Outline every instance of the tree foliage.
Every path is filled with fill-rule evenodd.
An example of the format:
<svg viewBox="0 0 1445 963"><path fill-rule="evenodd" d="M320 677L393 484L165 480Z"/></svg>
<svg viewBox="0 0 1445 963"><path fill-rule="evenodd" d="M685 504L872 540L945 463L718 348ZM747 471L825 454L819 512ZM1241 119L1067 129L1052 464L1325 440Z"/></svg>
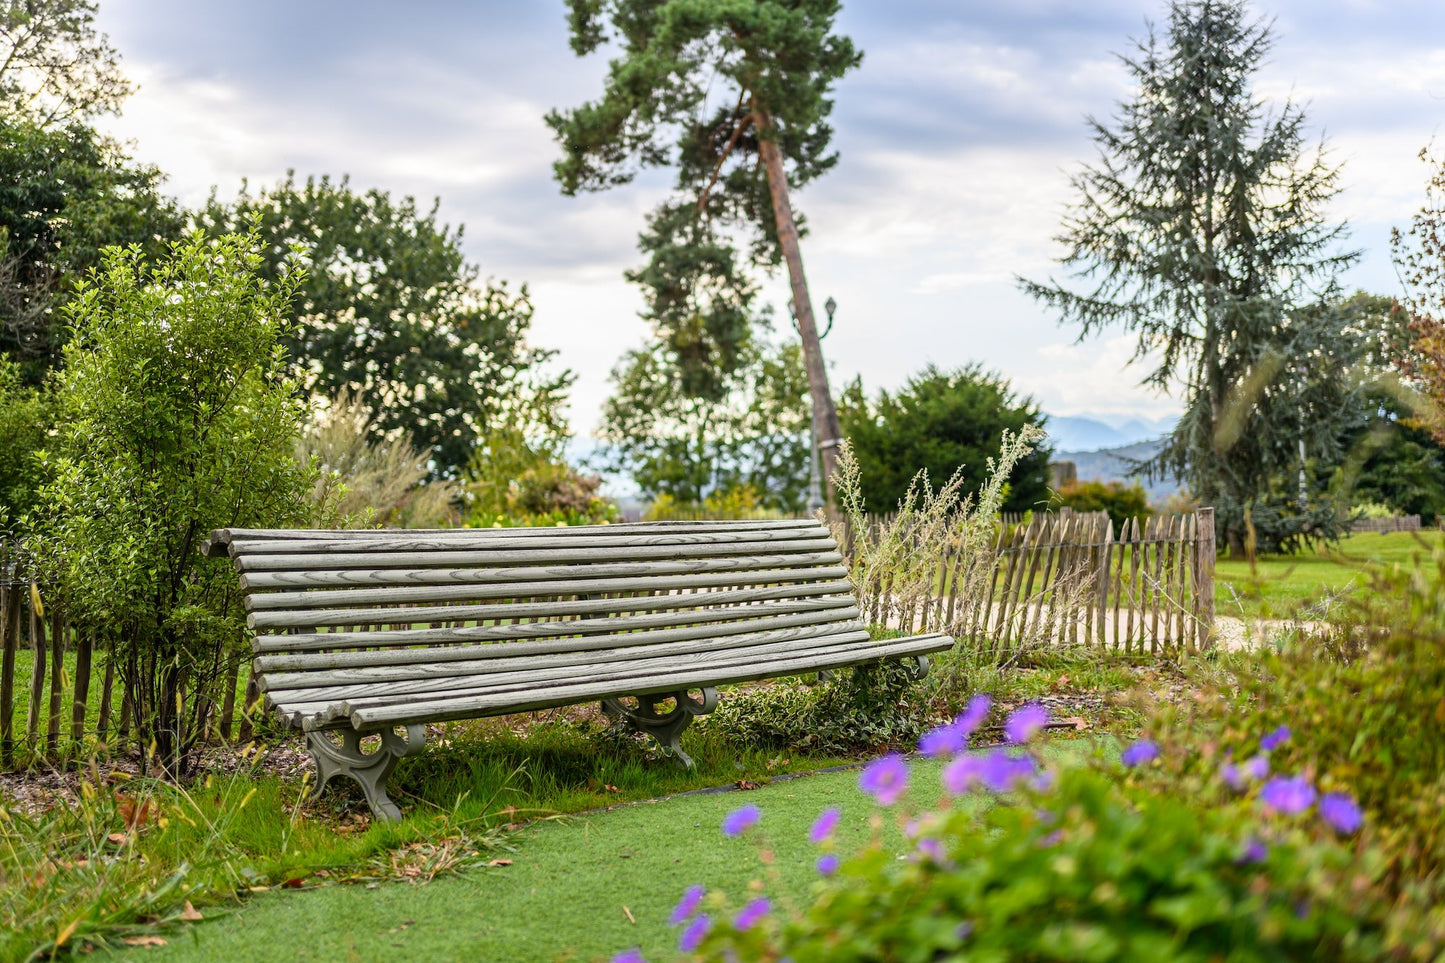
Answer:
<svg viewBox="0 0 1445 963"><path fill-rule="evenodd" d="M9 534L20 534L20 526L29 524L27 517L36 506L40 475L39 454L44 448L52 418L50 396L39 389L23 385L19 367L0 354L0 450L6 454L0 461L0 537Z"/></svg>
<svg viewBox="0 0 1445 963"><path fill-rule="evenodd" d="M860 493L870 512L891 512L905 499L914 476L922 469L936 485L961 472L961 489L966 495L980 491L989 480L987 462L996 456L1005 430L1017 436L1026 425L1043 428L1044 417L1031 399L1017 397L1005 379L974 365L947 372L930 365L893 394L882 390L869 402L859 378L845 390L840 407L841 422L861 471ZM1023 511L1040 508L1048 501L1048 466L1051 450L1045 446L1023 454L1008 477L1003 511Z"/></svg>
<svg viewBox="0 0 1445 963"><path fill-rule="evenodd" d="M1092 512L1103 511L1108 514L1115 532L1122 532L1123 525L1131 519L1142 521L1152 514L1144 488L1138 483L1127 484L1119 481L1104 482L1093 479L1066 484L1052 494L1051 503L1080 512Z"/></svg>
<svg viewBox="0 0 1445 963"><path fill-rule="evenodd" d="M263 241L263 277L277 279L293 253L307 273L289 308L296 325L283 339L306 390L330 398L349 388L374 415L370 427L376 442L409 431L415 444L431 453L437 473L453 477L466 467L477 439L497 425L510 421L553 427L560 423L564 393L574 378L570 372L552 373L543 370L556 353L527 343L533 309L525 286L513 291L505 282L479 282L479 269L466 261L461 249L462 231L437 222L437 204L423 214L410 196L396 202L383 190L353 191L347 179L309 178L302 185L290 173L283 182L253 194L244 186L235 202L225 205L214 196L196 220L215 235L256 226Z"/></svg>
<svg viewBox="0 0 1445 963"><path fill-rule="evenodd" d="M1445 156L1434 156L1427 147L1420 152L1420 159L1431 168L1426 188L1426 200L1415 214L1408 231L1392 230L1391 244L1392 254L1405 290L1403 305L1409 316L1410 348L1399 355L1401 371L1420 392L1425 403L1413 415L1440 443L1445 443Z"/></svg>
<svg viewBox="0 0 1445 963"><path fill-rule="evenodd" d="M615 391L605 404L600 435L606 443L606 469L629 473L647 497L666 496L678 504L699 505L711 496L748 486L760 495L762 509L801 510L807 491L810 427L807 388L798 345L776 347L755 340L745 347L745 362L726 375L722 398L698 397L687 390L683 370L669 362L666 349L659 344L628 352L611 373Z"/></svg>
<svg viewBox="0 0 1445 963"><path fill-rule="evenodd" d="M178 237L184 222L175 202L159 193L163 176L156 167L134 164L114 143L81 124L44 128L24 118L0 116L0 351L22 365L27 382L36 383L59 362L66 331L57 321L57 309L65 300L73 283L99 264L103 246L140 244L152 258L163 250L166 239Z"/></svg>
<svg viewBox="0 0 1445 963"><path fill-rule="evenodd" d="M262 262L254 240L235 236L207 239L197 234L175 243L166 257L152 264L136 248L108 250L98 271L65 310L75 330L58 381L59 426L46 494L53 560L74 621L107 634L143 740L169 772L182 772L215 704L218 683L241 652L245 624L234 572L228 560L202 558L200 547L214 528L306 526L310 515L308 471L298 466L291 451L303 410L294 386L285 377L280 337L287 324L287 299L296 288L293 274L273 286L257 276Z"/></svg>
<svg viewBox="0 0 1445 963"><path fill-rule="evenodd" d="M0 0L0 113L27 117L43 127L117 111L133 87L120 71L119 54L93 26L97 4L86 0Z"/></svg>
<svg viewBox="0 0 1445 963"><path fill-rule="evenodd" d="M572 48L580 57L615 42L622 52L611 62L602 97L570 111L550 113L547 118L565 152L554 171L566 195L627 184L642 168L671 167L678 172L672 196L653 212L639 242L648 264L627 276L644 287L648 318L668 361L678 367L677 390L719 404L732 392L735 373L751 364L755 286L748 269L787 265L810 391L819 420L826 469L831 473L838 427L798 244L803 229L789 196L836 164L828 121L831 87L862 58L849 39L832 33L839 0L742 0L733 3L684 0L569 0Z"/></svg>
<svg viewBox="0 0 1445 963"><path fill-rule="evenodd" d="M1059 239L1067 249L1061 261L1081 287L1021 280L1023 289L1081 328L1081 337L1115 325L1139 334L1135 360L1156 359L1144 382L1166 391L1182 385L1187 410L1152 469L1184 479L1203 504L1214 506L1231 548L1242 551L1247 510L1258 528L1269 517L1276 540L1332 530L1333 505L1311 498L1302 506L1279 478L1300 462L1297 440L1304 435L1308 458L1331 458L1338 431L1341 317L1319 305L1334 294L1335 276L1357 256L1336 248L1346 229L1325 222L1322 208L1337 191L1338 172L1320 149L1306 149L1304 112L1292 102L1273 109L1253 94L1252 80L1272 45L1269 26L1249 20L1244 0L1172 0L1165 42L1152 31L1122 60L1137 91L1110 123L1088 120L1101 157L1073 179L1077 195Z"/></svg>

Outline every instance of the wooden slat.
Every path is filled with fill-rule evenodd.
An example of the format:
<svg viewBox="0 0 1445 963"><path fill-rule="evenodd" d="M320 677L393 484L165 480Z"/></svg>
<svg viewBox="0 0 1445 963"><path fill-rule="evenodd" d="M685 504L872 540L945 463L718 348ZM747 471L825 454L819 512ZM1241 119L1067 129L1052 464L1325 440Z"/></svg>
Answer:
<svg viewBox="0 0 1445 963"><path fill-rule="evenodd" d="M785 598L766 603L687 611L685 623L675 611L653 612L630 616L611 616L489 625L419 629L407 628L370 632L331 632L256 636L252 649L256 654L332 649L423 644L436 645L452 642L503 641L622 633L673 626L748 620L755 621L766 617L832 610L856 611L855 602L850 595L805 599ZM618 600L599 600L604 604Z"/></svg>
<svg viewBox="0 0 1445 963"><path fill-rule="evenodd" d="M240 572L402 567L410 568L459 567L536 563L555 564L596 561L627 562L648 559L690 558L747 555L756 553L760 543L739 542L700 546L654 545L625 548L579 548L370 553L362 552L319 555L288 555L284 554L242 555L233 560ZM815 552L837 550L836 542L829 536L765 543L770 552Z"/></svg>
<svg viewBox="0 0 1445 963"><path fill-rule="evenodd" d="M626 646L644 646L699 639L726 641L732 637L804 627L848 625L860 615L856 605L741 621L717 622L679 628L566 638L497 642L459 642L444 646L302 652L256 656L254 666L260 680L275 672L313 672L362 667L442 663L549 653L580 652ZM440 632L448 636L479 631L500 631L451 628ZM427 630L410 632L414 636L428 635Z"/></svg>
<svg viewBox="0 0 1445 963"><path fill-rule="evenodd" d="M275 690L267 693L267 708L305 715L318 714L334 704L341 706L357 700L405 698L415 696L446 699L448 692L525 691L544 683L614 679L648 678L659 674L692 670L727 669L785 655L798 655L868 642L868 632L860 627L853 632L722 649L706 647L639 659L635 650L619 654L618 658L589 660L558 658L513 660L513 666L504 669L496 662L477 664L479 671L448 676L368 681L349 684ZM342 709L331 719L350 713Z"/></svg>
<svg viewBox="0 0 1445 963"><path fill-rule="evenodd" d="M813 656L751 663L723 674L697 670L635 680L620 688L614 680L544 687L523 693L498 693L445 700L410 701L402 705L352 710L350 720L355 729L421 719L438 722L484 715L528 711L615 696L663 693L701 686L736 683L854 665L886 658L942 651L952 647L953 641L945 636L921 636L910 639L856 646L834 653L832 658Z"/></svg>
<svg viewBox="0 0 1445 963"><path fill-rule="evenodd" d="M571 615L577 616L633 612L650 609L663 610L688 610L709 607L738 605L762 601L845 594L851 590L850 583L843 579L804 584L631 597L560 600L526 603L500 603L488 605L450 605L266 612L252 612L247 617L248 628L267 629L378 624L401 624L448 621L492 621L504 619L558 619Z"/></svg>
<svg viewBox="0 0 1445 963"><path fill-rule="evenodd" d="M294 571L246 573L239 576L242 590L412 585L477 584L543 581L568 578L626 578L678 574L696 574L839 565L844 557L836 551L756 555L640 562L514 567L405 569L346 569L334 571Z"/></svg>
<svg viewBox="0 0 1445 963"><path fill-rule="evenodd" d="M826 527L815 526L810 529L752 530L712 532L626 533L601 529L594 534L569 531L564 535L543 528L545 535L503 536L486 533L468 533L466 537L441 537L400 533L369 539L259 540L230 542L229 553L234 557L252 555L306 554L324 557L331 554L484 551L605 548L623 555L635 548L660 547L689 547L748 544L766 548L767 543L788 542L812 538L832 538Z"/></svg>
<svg viewBox="0 0 1445 963"><path fill-rule="evenodd" d="M841 567L818 567L809 569L780 569L696 575L665 575L648 578L609 579L566 579L486 585L472 584L374 589L313 590L304 592L253 593L245 598L248 611L267 611L293 609L311 610L328 606L375 605L401 605L418 602L469 601L530 597L574 596L606 592L647 592L673 589L741 587L797 582L847 579L847 570Z"/></svg>

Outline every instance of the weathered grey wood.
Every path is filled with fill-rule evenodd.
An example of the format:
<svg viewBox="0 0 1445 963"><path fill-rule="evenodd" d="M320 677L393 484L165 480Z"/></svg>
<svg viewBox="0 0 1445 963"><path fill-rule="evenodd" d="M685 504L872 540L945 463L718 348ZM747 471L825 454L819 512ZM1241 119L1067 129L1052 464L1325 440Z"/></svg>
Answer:
<svg viewBox="0 0 1445 963"><path fill-rule="evenodd" d="M471 533L466 537L424 537L397 533L371 539L257 540L232 540L228 550L232 557L253 554L305 554L323 557L333 554L454 552L472 550L486 551L603 548L623 554L634 548L661 547L692 547L746 544L766 548L767 543L786 543L802 539L831 538L831 534L824 526L799 529L723 531L719 532L624 533L604 529L588 534L573 529L563 534L535 535L521 537Z"/></svg>
<svg viewBox="0 0 1445 963"><path fill-rule="evenodd" d="M246 608L251 611L268 611L288 609L316 609L331 605L370 605L482 600L528 597L571 596L603 592L635 592L762 585L766 586L784 583L847 579L847 570L841 567L803 569L779 569L696 575L664 575L648 578L602 579L586 578L480 585L470 584L372 589L336 589L289 592L256 593L246 596Z"/></svg>
<svg viewBox="0 0 1445 963"><path fill-rule="evenodd" d="M700 546L654 545L616 549L612 548L468 550L449 551L372 553L356 552L314 556L277 554L239 556L234 561L241 572L361 568L372 569L392 566L413 568L579 562L599 561L624 562L646 559L674 559L745 555L757 553L759 543L740 542ZM819 536L791 541L765 543L769 551L833 551L838 547L832 538Z"/></svg>
<svg viewBox="0 0 1445 963"><path fill-rule="evenodd" d="M837 595L848 593L852 586L844 579L796 585L635 597L585 599L485 605L442 605L422 607L327 609L304 611L254 612L247 616L248 627L256 629L417 623L421 622L520 619L626 613L652 609L668 610L743 604L762 601Z"/></svg>
<svg viewBox="0 0 1445 963"><path fill-rule="evenodd" d="M274 672L295 672L382 666L442 663L543 654L562 654L620 647L638 647L699 639L715 639L720 644L729 644L733 638L799 628L826 627L855 620L860 616L856 605L743 621L718 621L680 628L528 641L487 642L353 651L331 650L259 655L254 660L255 669L262 679ZM448 633L472 630L448 629Z"/></svg>
<svg viewBox="0 0 1445 963"><path fill-rule="evenodd" d="M1214 508L1202 508L1197 512L1198 528L1197 556L1199 560L1198 590L1200 602L1198 618L1203 638L1199 649L1206 651L1212 648L1215 642L1214 620L1215 616L1215 566L1217 553Z"/></svg>
<svg viewBox="0 0 1445 963"><path fill-rule="evenodd" d="M831 551L671 560L522 567L498 567L451 569L348 569L328 571L296 571L244 573L240 577L241 588L247 592L259 589L300 589L357 586L480 584L545 581L569 578L605 579L680 574L696 574L839 565L844 558L839 552Z"/></svg>
<svg viewBox="0 0 1445 963"><path fill-rule="evenodd" d="M349 716L356 729L395 723L424 716L427 721L447 721L494 713L530 711L603 698L612 694L613 682L552 686L528 691L523 695L508 693L474 696L452 700L414 701L402 705L353 710ZM732 684L788 675L808 674L824 667L837 668L900 656L928 654L952 648L953 641L945 636L921 636L916 638L856 646L827 660L810 657L754 663L713 679L707 671L683 672L670 676L655 676L644 688L631 690L642 694L672 691L706 685Z"/></svg>

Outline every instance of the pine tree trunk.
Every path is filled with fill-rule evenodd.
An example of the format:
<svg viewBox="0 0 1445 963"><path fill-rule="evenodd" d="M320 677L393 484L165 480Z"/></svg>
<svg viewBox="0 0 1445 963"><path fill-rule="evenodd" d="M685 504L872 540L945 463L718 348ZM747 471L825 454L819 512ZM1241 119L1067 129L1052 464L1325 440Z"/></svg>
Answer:
<svg viewBox="0 0 1445 963"><path fill-rule="evenodd" d="M818 441L827 488L827 500L830 508L834 501L834 475L837 457L837 446L843 436L831 394L801 257L798 232L792 212L781 152L775 140L771 139L772 123L769 115L755 108L754 116L759 135L759 150L767 176L775 217L779 242L789 274L795 319L801 337L811 394L818 427Z"/></svg>

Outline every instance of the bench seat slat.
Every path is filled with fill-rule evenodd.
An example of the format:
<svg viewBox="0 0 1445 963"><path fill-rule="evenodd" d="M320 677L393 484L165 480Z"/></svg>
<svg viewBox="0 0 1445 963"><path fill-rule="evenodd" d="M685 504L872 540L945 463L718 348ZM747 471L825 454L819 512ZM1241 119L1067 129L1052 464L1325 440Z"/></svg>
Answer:
<svg viewBox="0 0 1445 963"><path fill-rule="evenodd" d="M444 698L455 692L477 694L494 691L515 691L536 688L541 684L643 678L663 673L705 669L727 669L786 654L798 656L815 651L830 651L869 640L867 630L856 624L854 630L809 638L781 640L734 648L692 651L639 659L634 649L631 658L621 657L610 661L574 662L549 658L524 660L522 665L496 671L419 679L387 680L267 692L267 705L287 713L316 714L334 705L348 707L374 698L393 702L417 697ZM344 716L349 710L339 710Z"/></svg>
<svg viewBox="0 0 1445 963"><path fill-rule="evenodd" d="M654 610L691 610L705 607L728 606L761 601L845 594L852 589L846 578L805 584L673 594L484 605L442 605L421 607L329 609L303 611L251 612L247 618L248 627L255 629L308 628L484 620L523 619L620 613ZM685 622L688 614L684 611L674 616L676 621Z"/></svg>
<svg viewBox="0 0 1445 963"><path fill-rule="evenodd" d="M517 646L490 646L502 651L489 658L440 662L434 659L394 665L315 669L287 672L271 672L257 679L261 691L275 694L277 699L290 698L285 693L296 690L483 675L557 666L573 666L625 661L639 661L712 651L719 648L716 636L657 643L645 646L628 645L533 654L507 652ZM801 643L807 640L826 638L863 629L861 623L850 621L734 635L728 638L727 649L748 649L756 646Z"/></svg>
<svg viewBox="0 0 1445 963"><path fill-rule="evenodd" d="M793 541L803 538L827 538L831 535L825 527L815 525L812 529L742 530L707 532L660 532L635 533L602 528L585 532L571 530L563 534L524 535L496 534L496 530L464 530L464 534L425 535L397 531L368 539L339 539L325 538L284 540L232 540L228 549L232 556L252 554L307 554L323 556L336 553L415 552L477 550L609 548L624 553L633 548L658 546L693 547L743 543L758 544Z"/></svg>
<svg viewBox="0 0 1445 963"><path fill-rule="evenodd" d="M518 567L399 569L346 569L331 571L292 571L247 573L240 576L241 587L248 592L259 589L293 589L343 586L433 585L458 583L481 584L536 581L564 578L614 578L647 577L672 574L697 574L839 565L843 561L840 552L824 552L739 556L699 559Z"/></svg>
<svg viewBox="0 0 1445 963"><path fill-rule="evenodd" d="M856 644L831 652L815 653L799 658L784 657L756 661L724 671L690 670L622 682L607 680L554 685L513 693L493 693L440 700L408 700L401 704L351 709L349 718L355 730L419 720L435 722L548 708L609 697L674 692L682 689L729 684L836 668L898 656L927 654L952 648L953 640L945 636L930 635L870 644ZM325 721L301 720L306 728L325 727Z"/></svg>
<svg viewBox="0 0 1445 963"><path fill-rule="evenodd" d="M236 556L235 563L241 572L360 568L371 569L390 567L424 568L429 567L459 567L537 563L556 564L570 562L604 561L625 562L646 559L698 558L755 554L761 546L772 552L811 552L836 550L838 544L831 538L804 532L798 540L761 543L743 542L697 546L654 545L623 548L587 548L472 550L417 552L334 553L325 555L251 554Z"/></svg>
<svg viewBox="0 0 1445 963"><path fill-rule="evenodd" d="M292 672L310 672L378 666L427 665L548 653L559 654L704 639L718 642L759 632L832 625L856 620L860 614L856 605L739 621L721 622L669 629L637 631L558 639L515 641L500 643L456 643L445 646L412 647L363 651L328 650L256 656L254 665L258 683L264 685L269 673Z"/></svg>
<svg viewBox="0 0 1445 963"><path fill-rule="evenodd" d="M369 589L342 589L248 594L246 602L249 611L301 609L310 610L338 605L371 605L556 596L574 596L592 593L640 592L679 589L761 586L783 583L846 579L848 572L842 567L816 567L807 569L768 569L752 571L607 579L568 577L529 582L507 582L491 585L467 583L436 586Z"/></svg>

